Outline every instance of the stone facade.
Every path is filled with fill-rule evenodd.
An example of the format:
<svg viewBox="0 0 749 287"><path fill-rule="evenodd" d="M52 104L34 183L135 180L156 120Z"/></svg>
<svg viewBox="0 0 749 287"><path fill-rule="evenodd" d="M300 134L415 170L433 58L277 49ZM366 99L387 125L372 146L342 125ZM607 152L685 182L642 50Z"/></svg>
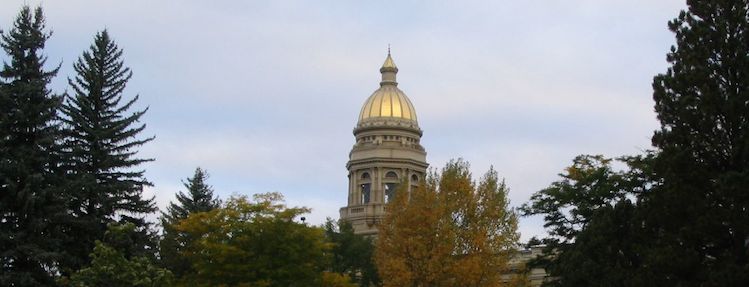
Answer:
<svg viewBox="0 0 749 287"><path fill-rule="evenodd" d="M542 254L543 249L545 246L540 245L536 246L532 246L528 248L520 248L514 256L510 260L509 264L510 272L502 275L505 282L511 281L512 276L525 271L526 263ZM526 275L530 287L537 287L548 281L548 276L543 268L531 268Z"/></svg>

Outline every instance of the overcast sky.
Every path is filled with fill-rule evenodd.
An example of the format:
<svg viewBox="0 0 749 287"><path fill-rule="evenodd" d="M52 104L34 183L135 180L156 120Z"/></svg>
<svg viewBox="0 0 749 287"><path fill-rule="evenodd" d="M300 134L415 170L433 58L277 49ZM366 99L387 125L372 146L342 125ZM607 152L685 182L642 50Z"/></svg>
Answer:
<svg viewBox="0 0 749 287"><path fill-rule="evenodd" d="M140 156L157 160L144 166L147 178L155 184L147 190L162 208L183 188L180 180L192 175L197 165L208 170L216 193L221 197L276 191L283 193L291 205L311 206L310 223L322 223L326 217L338 218L338 209L347 203L347 156L354 142L353 131L362 104L379 85L379 69L391 44L400 86L415 105L430 166L441 168L449 159L461 157L471 163L474 177L479 178L491 165L506 179L513 207L526 202L532 194L558 179L558 174L577 154L602 154L610 157L638 153L650 147L650 137L658 125L653 110L651 77L666 70L665 54L675 40L666 25L685 5L683 0L609 0L451 1L57 1L3 0L0 4L0 28L6 31L24 3L43 6L49 27L55 32L45 48L49 67L63 63L51 89L65 93L67 78L73 76L71 65L91 43L96 32L106 28L124 52L124 62L134 73L124 97L140 95L139 108L148 107L144 137L155 135L156 139L140 149ZM544 234L541 218L524 218L519 226L523 239Z"/></svg>

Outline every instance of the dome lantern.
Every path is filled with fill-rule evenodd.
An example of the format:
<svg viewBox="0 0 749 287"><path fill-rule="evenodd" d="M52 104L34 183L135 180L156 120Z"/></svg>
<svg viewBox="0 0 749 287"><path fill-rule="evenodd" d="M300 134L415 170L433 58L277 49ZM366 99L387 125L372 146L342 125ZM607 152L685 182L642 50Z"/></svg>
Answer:
<svg viewBox="0 0 749 287"><path fill-rule="evenodd" d="M382 76L382 80L380 84L381 86L386 85L393 85L397 86L396 76L398 69L393 60L389 50L387 57L385 61L380 69Z"/></svg>

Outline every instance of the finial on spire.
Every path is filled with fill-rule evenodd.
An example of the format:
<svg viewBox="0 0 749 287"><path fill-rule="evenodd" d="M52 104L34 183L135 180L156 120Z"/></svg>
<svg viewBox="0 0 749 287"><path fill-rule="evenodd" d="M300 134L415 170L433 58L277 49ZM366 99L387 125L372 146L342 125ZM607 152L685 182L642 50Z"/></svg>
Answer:
<svg viewBox="0 0 749 287"><path fill-rule="evenodd" d="M392 85L397 85L396 76L398 69L393 60L390 53L390 46L388 43L388 54L385 61L379 71L382 73L382 80L380 84L383 85L389 84Z"/></svg>
<svg viewBox="0 0 749 287"><path fill-rule="evenodd" d="M390 52L390 48L388 46L388 54L385 61L380 69L382 73L385 70L396 72L398 71L397 67L394 62L391 56Z"/></svg>

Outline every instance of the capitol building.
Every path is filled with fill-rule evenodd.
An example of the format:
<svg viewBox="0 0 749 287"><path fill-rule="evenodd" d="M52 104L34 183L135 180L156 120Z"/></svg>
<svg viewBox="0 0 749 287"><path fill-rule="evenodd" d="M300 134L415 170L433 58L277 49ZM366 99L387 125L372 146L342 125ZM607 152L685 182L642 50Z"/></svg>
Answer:
<svg viewBox="0 0 749 287"><path fill-rule="evenodd" d="M418 125L416 111L413 104L403 91L399 89L396 77L398 70L389 52L386 59L380 70L382 75L380 86L366 101L361 109L357 125L354 129L355 143L350 153L347 165L349 182L347 206L340 209L340 218L351 223L356 234L373 236L377 234L377 224L384 217L385 205L392 197L397 185L402 182L408 183L409 189L418 183L427 172L426 151L420 143L422 132Z"/></svg>
<svg viewBox="0 0 749 287"><path fill-rule="evenodd" d="M348 193L347 206L340 208L340 219L351 223L356 234L371 236L377 236L377 226L385 215L385 206L393 196L398 184L408 184L409 192L425 176L428 165L425 148L420 144L423 133L418 124L416 111L412 102L398 86L397 77L398 70L388 50L387 58L380 69L381 77L380 86L364 103L359 114L358 121L353 131L355 142L349 154L349 160L346 166L348 170ZM512 272L521 272L524 268L524 264L541 253L541 247L532 247L528 249L520 249L510 261ZM547 276L543 269L533 268L527 273L531 286L540 286ZM510 274L506 274L505 278L509 278Z"/></svg>

